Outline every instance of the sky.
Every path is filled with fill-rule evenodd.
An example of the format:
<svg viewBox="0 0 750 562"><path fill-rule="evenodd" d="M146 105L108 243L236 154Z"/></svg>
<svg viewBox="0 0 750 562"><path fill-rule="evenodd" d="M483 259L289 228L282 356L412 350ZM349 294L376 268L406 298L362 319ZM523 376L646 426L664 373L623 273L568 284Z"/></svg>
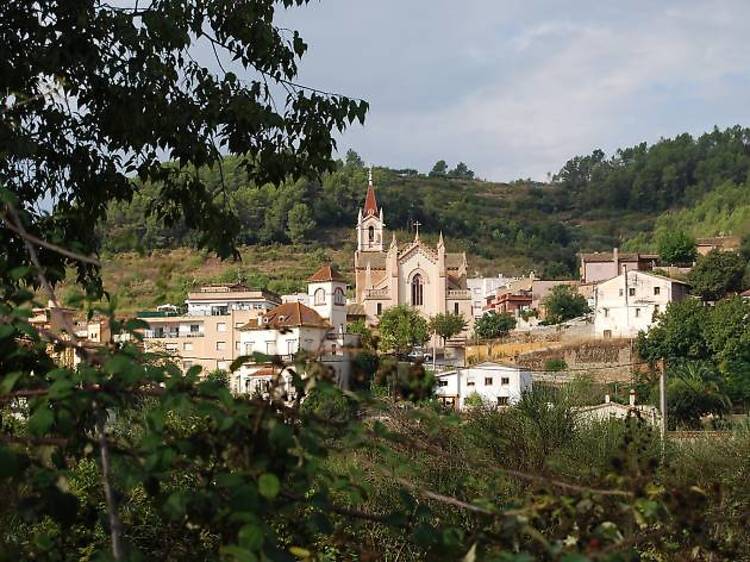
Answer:
<svg viewBox="0 0 750 562"><path fill-rule="evenodd" d="M281 12L278 23L297 29L310 46L300 65L300 80L303 84L367 100L371 107L364 126L353 126L339 138L339 152L354 148L369 164L428 171L437 160L444 159L452 166L462 160L482 178L503 181L529 177L540 181L559 170L568 158L600 148L609 153L621 147L687 132L697 135L716 126L750 125L750 41L747 30L750 6L748 0L632 0L627 2L602 0L314 0L306 6Z"/></svg>

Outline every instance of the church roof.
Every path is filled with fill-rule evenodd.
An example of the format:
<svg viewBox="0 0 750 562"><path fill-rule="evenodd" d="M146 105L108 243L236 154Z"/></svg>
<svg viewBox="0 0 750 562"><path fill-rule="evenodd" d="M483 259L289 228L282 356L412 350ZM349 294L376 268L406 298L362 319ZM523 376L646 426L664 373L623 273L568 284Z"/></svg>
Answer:
<svg viewBox="0 0 750 562"><path fill-rule="evenodd" d="M308 280L308 282L328 282L333 281L346 283L346 281L329 263L320 267Z"/></svg>
<svg viewBox="0 0 750 562"><path fill-rule="evenodd" d="M278 329L300 327L311 327L328 328L331 326L316 311L306 306L299 302L293 302L280 305L272 309L264 316L248 323L240 328L241 330Z"/></svg>
<svg viewBox="0 0 750 562"><path fill-rule="evenodd" d="M382 269L386 269L386 264L387 254L384 252L364 252L360 254L359 261L357 265L357 269L363 270L367 268L368 262L372 270ZM461 253L446 253L445 256L446 269L452 270L456 270L460 268L464 261L464 255Z"/></svg>
<svg viewBox="0 0 750 562"><path fill-rule="evenodd" d="M372 169L369 173L368 186L365 202L364 209L364 216L373 215L378 215L378 210L372 178Z"/></svg>

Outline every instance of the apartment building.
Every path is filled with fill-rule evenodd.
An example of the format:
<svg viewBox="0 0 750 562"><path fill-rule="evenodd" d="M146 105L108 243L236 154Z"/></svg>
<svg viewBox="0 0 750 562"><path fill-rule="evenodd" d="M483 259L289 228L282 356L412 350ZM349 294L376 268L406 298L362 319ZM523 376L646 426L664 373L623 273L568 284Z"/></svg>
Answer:
<svg viewBox="0 0 750 562"><path fill-rule="evenodd" d="M241 355L239 333L238 329L281 304L280 298L272 292L251 289L239 284L205 286L188 294L184 310L176 310L172 307L163 307L159 310L139 313L139 318L147 323L148 327L143 333L145 351L168 353L179 358L185 371L195 365L201 366L205 372L221 369L227 369L233 360Z"/></svg>

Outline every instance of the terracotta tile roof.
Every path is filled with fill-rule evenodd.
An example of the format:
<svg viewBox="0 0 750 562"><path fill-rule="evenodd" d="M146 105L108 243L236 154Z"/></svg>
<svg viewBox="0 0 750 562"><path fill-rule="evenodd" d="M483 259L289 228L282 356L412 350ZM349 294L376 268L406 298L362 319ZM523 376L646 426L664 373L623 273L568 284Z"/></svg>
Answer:
<svg viewBox="0 0 750 562"><path fill-rule="evenodd" d="M310 282L327 282L334 281L346 283L346 281L329 263L320 267L308 280Z"/></svg>
<svg viewBox="0 0 750 562"><path fill-rule="evenodd" d="M750 297L750 289L747 290L741 293L741 296L744 297Z"/></svg>
<svg viewBox="0 0 750 562"><path fill-rule="evenodd" d="M325 320L314 310L306 306L299 302L293 302L280 305L271 310L265 315L255 321L248 322L241 330L276 329L300 327L308 327L331 328L330 324Z"/></svg>
<svg viewBox="0 0 750 562"><path fill-rule="evenodd" d="M373 185L371 181L368 183L368 187L364 207L364 216L373 215L377 215L378 211L377 203L376 199Z"/></svg>

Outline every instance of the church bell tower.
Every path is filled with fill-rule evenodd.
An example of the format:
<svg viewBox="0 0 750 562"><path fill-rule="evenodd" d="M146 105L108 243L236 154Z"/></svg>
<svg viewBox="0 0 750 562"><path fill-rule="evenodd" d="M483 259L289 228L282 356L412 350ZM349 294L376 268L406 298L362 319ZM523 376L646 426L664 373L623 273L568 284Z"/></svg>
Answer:
<svg viewBox="0 0 750 562"><path fill-rule="evenodd" d="M357 231L358 249L359 252L383 252L383 246L384 222L382 208L378 209L372 178L372 168L369 169L368 186L364 207L358 211Z"/></svg>

